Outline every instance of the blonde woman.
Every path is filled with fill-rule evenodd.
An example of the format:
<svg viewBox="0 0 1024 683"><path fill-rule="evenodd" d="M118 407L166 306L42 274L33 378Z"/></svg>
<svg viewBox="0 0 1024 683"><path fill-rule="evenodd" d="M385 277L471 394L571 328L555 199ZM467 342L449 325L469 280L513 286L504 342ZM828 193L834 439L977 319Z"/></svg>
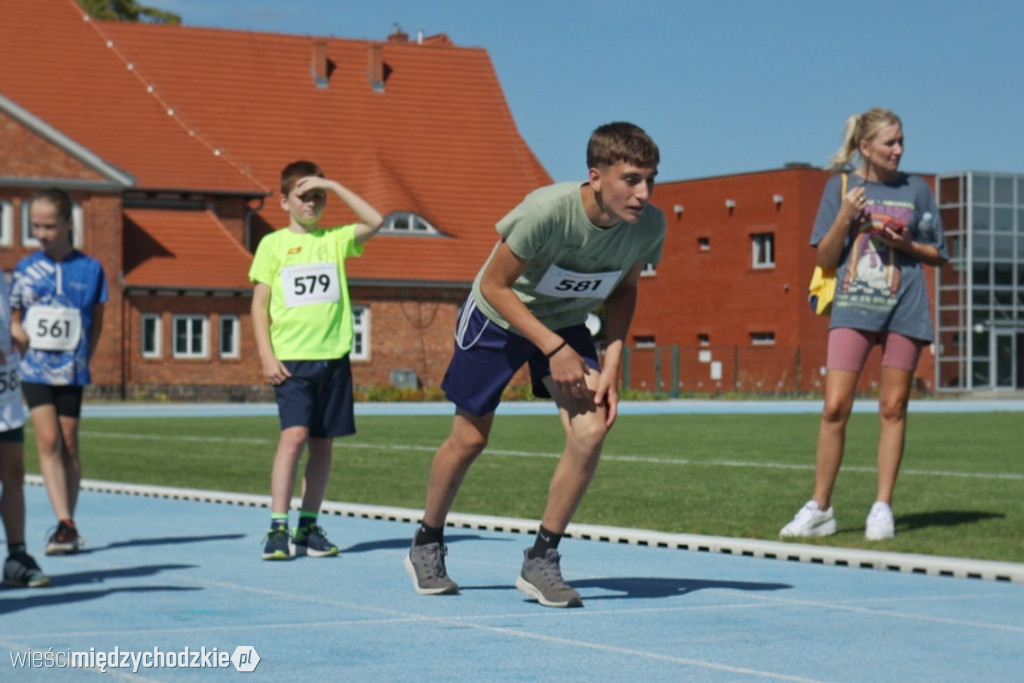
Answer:
<svg viewBox="0 0 1024 683"><path fill-rule="evenodd" d="M889 110L877 108L848 118L841 146L830 162L830 168L848 174L848 191L841 197L842 178L838 173L826 183L810 242L817 250L817 264L827 269L836 269L838 285L832 309L828 341L825 397L817 444L815 482L812 497L780 532L781 537L816 537L832 535L838 530L831 498L844 453L846 427L853 405L857 384L867 356L875 344L883 348L879 411L881 430L877 453L878 475L875 501L867 515L865 537L873 541L895 536L892 497L904 450L907 410L913 375L922 351L934 338L923 266L940 266L949 260L934 196L924 180L898 170L905 146L901 120Z"/></svg>

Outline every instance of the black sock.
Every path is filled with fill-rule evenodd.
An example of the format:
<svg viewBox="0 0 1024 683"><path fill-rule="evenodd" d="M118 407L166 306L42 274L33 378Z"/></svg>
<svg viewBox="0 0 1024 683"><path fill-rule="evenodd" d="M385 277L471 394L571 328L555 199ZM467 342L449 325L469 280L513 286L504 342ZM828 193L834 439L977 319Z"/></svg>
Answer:
<svg viewBox="0 0 1024 683"><path fill-rule="evenodd" d="M26 551L26 546L23 542L18 544L8 544L9 556L12 556L17 553L22 553Z"/></svg>
<svg viewBox="0 0 1024 683"><path fill-rule="evenodd" d="M541 525L538 530L537 537L534 546L529 552L530 558L544 556L548 549L557 549L559 543L563 534L557 534L548 530Z"/></svg>
<svg viewBox="0 0 1024 683"><path fill-rule="evenodd" d="M414 544L418 546L434 543L444 544L444 527L431 527L422 522L415 535Z"/></svg>

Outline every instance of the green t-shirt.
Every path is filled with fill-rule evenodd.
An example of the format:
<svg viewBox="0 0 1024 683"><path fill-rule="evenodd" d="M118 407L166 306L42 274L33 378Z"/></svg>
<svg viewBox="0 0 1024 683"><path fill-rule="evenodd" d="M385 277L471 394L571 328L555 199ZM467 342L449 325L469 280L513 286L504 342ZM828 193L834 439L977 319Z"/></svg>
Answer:
<svg viewBox="0 0 1024 683"><path fill-rule="evenodd" d="M363 246L355 243L355 224L331 229L322 229L307 233L295 233L285 227L267 235L259 243L249 273L250 281L270 286L270 335L273 351L279 360L328 360L342 358L351 351L353 336L352 311L344 265L345 258L363 255Z"/></svg>
<svg viewBox="0 0 1024 683"><path fill-rule="evenodd" d="M525 271L513 285L513 290L530 311L549 329L555 330L584 323L589 313L608 297L631 267L639 262L654 264L660 262L666 227L663 213L655 206L647 205L638 223L621 223L605 228L595 226L586 216L580 191L581 183L565 182L541 188L527 195L522 202L495 226L513 253L529 262ZM486 262L473 283L473 294L480 311L503 328L515 331L481 295L480 285Z"/></svg>

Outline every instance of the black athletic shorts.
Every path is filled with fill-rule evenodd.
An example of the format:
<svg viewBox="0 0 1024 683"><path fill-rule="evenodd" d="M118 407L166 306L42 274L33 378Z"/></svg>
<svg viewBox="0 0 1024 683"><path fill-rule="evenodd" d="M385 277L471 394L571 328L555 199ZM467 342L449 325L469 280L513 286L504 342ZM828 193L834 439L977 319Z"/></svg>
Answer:
<svg viewBox="0 0 1024 683"><path fill-rule="evenodd" d="M28 382L22 382L22 393L30 409L44 405L54 405L59 416L79 418L81 414L81 406L84 386L80 385L65 385L57 386Z"/></svg>

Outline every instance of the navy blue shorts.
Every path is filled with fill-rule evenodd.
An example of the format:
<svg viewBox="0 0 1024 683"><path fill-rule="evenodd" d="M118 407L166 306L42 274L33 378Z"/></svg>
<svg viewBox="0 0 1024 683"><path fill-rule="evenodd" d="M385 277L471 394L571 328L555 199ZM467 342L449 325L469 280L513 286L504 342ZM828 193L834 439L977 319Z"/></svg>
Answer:
<svg viewBox="0 0 1024 683"><path fill-rule="evenodd" d="M540 398L551 398L542 380L550 374L549 361L541 350L524 337L503 329L480 312L471 295L460 311L455 338L454 354L441 385L447 398L459 408L479 418L495 411L500 402L502 392L524 363L529 364L533 393ZM583 324L555 330L584 360L589 367L600 372L600 365L591 333Z"/></svg>
<svg viewBox="0 0 1024 683"><path fill-rule="evenodd" d="M282 362L292 376L274 389L279 412L281 430L296 426L307 427L310 438L332 438L355 434L352 379L349 356L335 360L317 361L287 360Z"/></svg>

